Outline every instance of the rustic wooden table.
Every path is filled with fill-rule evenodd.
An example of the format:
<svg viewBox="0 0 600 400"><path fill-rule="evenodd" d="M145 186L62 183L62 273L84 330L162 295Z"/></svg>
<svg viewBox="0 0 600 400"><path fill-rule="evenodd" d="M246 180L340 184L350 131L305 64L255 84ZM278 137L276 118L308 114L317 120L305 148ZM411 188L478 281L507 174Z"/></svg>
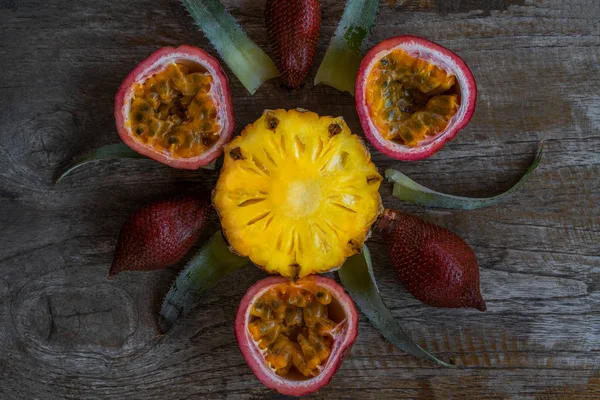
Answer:
<svg viewBox="0 0 600 400"><path fill-rule="evenodd" d="M425 185L449 193L473 196L495 195L515 183L530 163L542 139L548 148L541 166L524 189L500 206L476 211L431 210L405 204L391 197L388 183L381 186L385 203L459 232L474 249L481 264L482 290L489 311L435 309L420 304L402 288L387 261L381 238L376 235L369 241L383 296L404 328L418 343L443 358L455 360L458 369L443 369L420 361L391 346L361 317L357 343L329 386L314 398L600 398L600 389L600 87L600 3L596 0L388 1L384 3L369 45L396 34L414 34L437 41L460 54L473 69L480 89L476 115L455 140L430 159L416 163L397 163L374 151L372 156L381 170L392 165ZM189 43L214 52L177 0L81 1L0 0L0 325L0 399L87 399L280 398L257 381L238 352L233 332L234 310L246 289L265 274L250 265L220 282L196 311L161 339L156 337L157 308L178 268L149 273L124 273L109 281L107 274L120 227L131 212L141 204L172 193L211 190L217 171L183 172L147 160L103 161L78 170L57 186L53 180L75 155L119 140L113 122L113 97L122 79L140 61L159 47ZM252 98L230 73L238 128L256 119L264 108L300 107L331 115L343 115L355 132L360 132L352 97L327 87L306 86L294 94L283 92L274 81L266 84ZM225 4L251 37L266 48L262 1L230 0ZM343 9L343 1L323 1L323 29L317 56L319 62Z"/></svg>

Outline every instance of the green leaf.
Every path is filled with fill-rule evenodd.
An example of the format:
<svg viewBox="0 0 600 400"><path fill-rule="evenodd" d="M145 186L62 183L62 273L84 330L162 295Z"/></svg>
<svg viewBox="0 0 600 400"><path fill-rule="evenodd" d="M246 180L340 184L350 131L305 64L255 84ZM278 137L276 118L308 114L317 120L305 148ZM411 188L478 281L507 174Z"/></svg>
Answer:
<svg viewBox="0 0 600 400"><path fill-rule="evenodd" d="M362 312L390 343L412 355L442 366L452 367L452 364L445 363L421 348L408 337L394 318L391 312L384 303L377 286L373 272L370 253L366 245L364 245L362 254L357 254L348 258L338 273L344 287Z"/></svg>
<svg viewBox="0 0 600 400"><path fill-rule="evenodd" d="M57 185L66 176L76 169L88 163L99 160L131 158L133 159L148 158L136 152L123 143L118 143L105 146L91 151L75 159L69 167L59 177L56 181Z"/></svg>
<svg viewBox="0 0 600 400"><path fill-rule="evenodd" d="M231 252L226 244L220 231L217 231L189 262L176 279L163 302L159 318L159 331L164 334L171 328L180 317L185 315L197 305L202 296L216 284L218 280L248 263L248 258L239 256Z"/></svg>
<svg viewBox="0 0 600 400"><path fill-rule="evenodd" d="M73 171L82 166L91 162L102 160L115 159L149 159L149 158L136 152L123 143L118 143L105 146L91 151L75 159L71 164L58 178L55 183L58 184L62 179ZM214 170L215 168L216 162L214 161L209 164L200 168Z"/></svg>
<svg viewBox="0 0 600 400"><path fill-rule="evenodd" d="M354 94L356 76L363 56L362 51L365 42L368 37L375 22L380 4L380 0L348 0L337 28L315 77L314 84L323 84Z"/></svg>
<svg viewBox="0 0 600 400"><path fill-rule="evenodd" d="M186 9L217 51L221 57L247 90L252 94L267 80L279 76L279 72L271 58L254 42L249 38L219 0L181 0Z"/></svg>
<svg viewBox="0 0 600 400"><path fill-rule="evenodd" d="M543 154L543 143L534 161L522 177L515 185L505 192L494 197L482 198L473 198L450 195L437 192L417 183L397 170L389 169L385 171L385 175L388 180L394 183L393 190L393 195L401 200L420 205L432 207L469 210L487 207L498 204L510 195L520 189L527 181L530 176L539 165Z"/></svg>

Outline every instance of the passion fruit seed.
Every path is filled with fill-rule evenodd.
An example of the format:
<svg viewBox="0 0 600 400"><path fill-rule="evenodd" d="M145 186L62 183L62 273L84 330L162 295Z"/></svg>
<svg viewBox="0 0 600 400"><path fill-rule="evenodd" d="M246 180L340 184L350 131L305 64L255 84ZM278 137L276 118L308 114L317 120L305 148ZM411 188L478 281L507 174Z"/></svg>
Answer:
<svg viewBox="0 0 600 400"><path fill-rule="evenodd" d="M167 152L178 158L187 158L197 156L218 141L220 127L217 121L217 110L210 93L213 78L205 69L192 71L185 65L177 63L170 63L166 69L150 77L145 81L135 86L130 109L130 117L132 121L132 130L137 140L150 145L156 149Z"/></svg>
<svg viewBox="0 0 600 400"><path fill-rule="evenodd" d="M448 73L435 65L424 60L411 56L403 50L397 48L385 56L373 67L368 77L366 95L367 103L371 104L370 115L375 125L385 139L390 140L412 147L416 146L429 136L434 136L445 129L449 121L458 111L459 105L458 87L455 76Z"/></svg>
<svg viewBox="0 0 600 400"><path fill-rule="evenodd" d="M283 284L272 287L255 302L250 311L251 318L247 328L254 340L263 351L265 359L271 368L279 375L283 376L295 371L307 378L317 376L331 354L333 343L333 335L339 323L329 318L329 309L332 299L331 294L325 289L317 286L311 282L303 283L301 280L293 284Z"/></svg>

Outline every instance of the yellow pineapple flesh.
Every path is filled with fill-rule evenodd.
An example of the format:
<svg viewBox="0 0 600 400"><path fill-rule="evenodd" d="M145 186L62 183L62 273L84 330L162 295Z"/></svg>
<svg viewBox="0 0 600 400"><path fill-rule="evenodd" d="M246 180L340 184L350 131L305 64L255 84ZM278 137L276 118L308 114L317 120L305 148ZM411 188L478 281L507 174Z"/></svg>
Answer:
<svg viewBox="0 0 600 400"><path fill-rule="evenodd" d="M226 146L224 164L213 195L213 202L219 214L223 231L233 250L267 271L295 279L314 273L320 273L339 268L347 257L359 252L370 231L370 227L382 210L381 199L378 191L382 178L371 161L369 152L358 137L352 134L342 118L323 117L304 110L268 110L255 122L247 126L242 133Z"/></svg>

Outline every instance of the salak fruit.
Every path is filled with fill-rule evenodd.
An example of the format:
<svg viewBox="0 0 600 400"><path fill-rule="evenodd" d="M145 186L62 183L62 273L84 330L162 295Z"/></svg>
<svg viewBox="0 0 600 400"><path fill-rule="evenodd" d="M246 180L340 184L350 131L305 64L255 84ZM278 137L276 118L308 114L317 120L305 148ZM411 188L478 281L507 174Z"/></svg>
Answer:
<svg viewBox="0 0 600 400"><path fill-rule="evenodd" d="M358 314L352 301L341 286L331 279L319 276L309 276L294 283L282 277L272 277L261 280L251 287L244 296L238 310L235 323L235 334L242 355L257 378L268 387L286 395L301 396L314 392L327 385L340 365L344 356L350 349L358 333Z"/></svg>
<svg viewBox="0 0 600 400"><path fill-rule="evenodd" d="M122 140L136 152L172 167L186 169L196 169L209 163L221 155L223 145L230 140L234 129L233 111L229 90L228 81L217 60L199 48L183 45L177 48L166 47L157 51L141 63L128 75L119 88L115 100L115 116L117 129Z"/></svg>
<svg viewBox="0 0 600 400"><path fill-rule="evenodd" d="M298 89L302 84L309 71L313 61L320 32L321 22L321 8L319 0L267 0L265 7L265 18L268 37L272 47L277 66L281 75L282 86L290 90Z"/></svg>
<svg viewBox="0 0 600 400"><path fill-rule="evenodd" d="M373 146L386 155L399 160L420 160L433 155L467 125L474 113L477 91L473 74L461 58L446 48L425 39L412 36L398 36L383 41L368 52L361 63L356 82L356 106L362 127L367 138Z"/></svg>
<svg viewBox="0 0 600 400"><path fill-rule="evenodd" d="M378 228L383 232L388 251L392 264L405 288L417 299L430 306L450 308L473 308L483 311L487 309L480 292L480 275L477 261L472 249L464 240L454 233L442 227L424 221L414 216L402 214L394 210L386 209L377 224Z"/></svg>
<svg viewBox="0 0 600 400"><path fill-rule="evenodd" d="M312 112L297 109L267 111L255 122L247 126L225 149L224 163L213 196L213 203L220 217L223 232L235 253L248 257L257 265L270 273L277 273L290 278L297 279L313 273L320 273L339 268L347 257L360 251L364 242L369 235L371 226L382 210L381 199L378 191L382 178L371 161L369 152L358 137L352 134L342 118L322 117Z"/></svg>
<svg viewBox="0 0 600 400"><path fill-rule="evenodd" d="M164 268L181 260L190 250L198 239L212 210L208 197L187 195L153 202L135 211L123 226L120 233L109 276L113 276L124 270L154 270Z"/></svg>

